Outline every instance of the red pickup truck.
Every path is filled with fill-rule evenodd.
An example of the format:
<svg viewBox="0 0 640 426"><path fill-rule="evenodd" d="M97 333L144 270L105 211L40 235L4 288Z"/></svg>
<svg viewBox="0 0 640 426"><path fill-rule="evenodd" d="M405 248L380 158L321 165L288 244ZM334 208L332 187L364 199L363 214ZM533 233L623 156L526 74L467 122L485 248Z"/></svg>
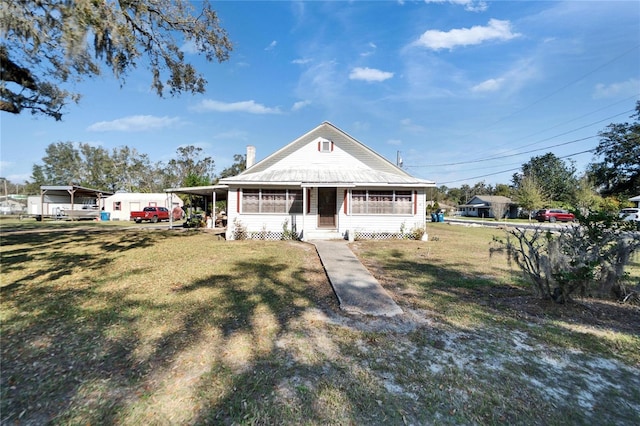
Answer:
<svg viewBox="0 0 640 426"><path fill-rule="evenodd" d="M140 224L143 221L149 221L153 223L157 223L157 222L170 219L168 209L164 207L144 207L142 211L132 211L130 214L130 220Z"/></svg>

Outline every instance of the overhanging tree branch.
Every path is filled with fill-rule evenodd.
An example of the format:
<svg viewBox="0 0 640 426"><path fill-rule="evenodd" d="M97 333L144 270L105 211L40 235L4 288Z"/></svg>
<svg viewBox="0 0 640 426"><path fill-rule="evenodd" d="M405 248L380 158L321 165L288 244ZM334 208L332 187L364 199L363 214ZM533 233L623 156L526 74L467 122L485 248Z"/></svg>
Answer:
<svg viewBox="0 0 640 426"><path fill-rule="evenodd" d="M128 70L136 67L138 57L146 54L152 78L151 85L161 97L167 91L174 96L183 92L201 93L205 90L206 80L186 59L180 45L185 41L193 41L196 52L204 54L207 60L222 62L228 59L232 47L225 30L221 27L216 13L206 1L197 3L199 11L195 10L194 3L186 0L51 0L38 2L19 0L4 0L0 17L0 58L2 62L2 88L0 110L16 114L27 110L60 119L62 107L69 102L79 100L79 95L68 92L60 86L71 79L78 80L100 74L103 67L109 69L123 84Z"/></svg>

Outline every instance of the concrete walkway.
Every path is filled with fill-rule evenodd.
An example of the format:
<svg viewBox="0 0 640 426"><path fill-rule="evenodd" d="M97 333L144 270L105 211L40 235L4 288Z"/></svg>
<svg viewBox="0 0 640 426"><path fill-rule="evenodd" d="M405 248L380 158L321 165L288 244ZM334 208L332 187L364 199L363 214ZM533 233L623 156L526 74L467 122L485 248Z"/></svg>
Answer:
<svg viewBox="0 0 640 426"><path fill-rule="evenodd" d="M321 241L310 241L315 246L328 277L340 303L340 308L347 312L367 315L391 317L403 313L402 309L398 306L380 284L361 263L349 248L346 241L335 240Z"/></svg>

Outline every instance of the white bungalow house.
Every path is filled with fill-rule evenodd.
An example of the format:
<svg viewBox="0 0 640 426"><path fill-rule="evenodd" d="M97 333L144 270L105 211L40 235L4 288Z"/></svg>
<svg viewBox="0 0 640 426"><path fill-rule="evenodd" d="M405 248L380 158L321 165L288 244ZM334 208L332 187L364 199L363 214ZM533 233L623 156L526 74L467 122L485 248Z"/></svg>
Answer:
<svg viewBox="0 0 640 426"><path fill-rule="evenodd" d="M395 235L426 226L426 188L434 187L436 182L415 178L329 122L325 122L254 165L255 150L249 146L247 158L247 169L238 175L220 180L219 185L228 188L227 201L227 239L247 238L278 238L285 232L295 232L302 240L340 238L368 238Z"/></svg>
<svg viewBox="0 0 640 426"><path fill-rule="evenodd" d="M462 216L486 218L494 218L497 211L501 218L517 218L518 211L516 206L510 198L502 196L477 195L473 197L465 204L459 206Z"/></svg>

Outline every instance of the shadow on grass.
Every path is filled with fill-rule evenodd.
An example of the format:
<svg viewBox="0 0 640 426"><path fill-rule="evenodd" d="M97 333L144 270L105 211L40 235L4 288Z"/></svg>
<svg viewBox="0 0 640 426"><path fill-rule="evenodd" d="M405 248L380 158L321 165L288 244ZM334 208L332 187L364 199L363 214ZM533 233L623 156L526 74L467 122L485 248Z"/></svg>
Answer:
<svg viewBox="0 0 640 426"><path fill-rule="evenodd" d="M457 328L460 324L456 315L447 316L451 311L445 307L450 304L464 315L469 314L477 320L477 327L481 328L498 320L502 325L510 322L519 327L522 320L543 324L555 330L561 330L552 321L559 321L575 325L576 330L581 326L598 329L597 334L583 331L571 331L571 326L567 326L560 337L551 339L559 346L569 348L582 347L587 351L591 349L616 357L628 363L640 360L637 355L630 357L631 349L615 348L616 344L601 338L602 333L607 332L636 336L640 320L640 311L632 305L622 305L613 301L591 298L578 300L565 304L558 304L550 300L544 300L534 295L531 284L525 281L519 270L504 270L495 277L482 272L473 262L462 260L448 260L424 259L396 248L389 250L390 256L383 257L376 253L368 253L365 257L365 263L374 264L382 271L393 271L393 286L397 295L412 289L418 289L418 298L442 306L440 320Z"/></svg>
<svg viewBox="0 0 640 426"><path fill-rule="evenodd" d="M110 272L110 267L124 254L135 255L136 249L184 237L178 234L152 233L127 233L105 242L101 232L70 230L62 234L52 233L10 235L3 239L2 262L7 271L26 272L13 282L2 282L2 303L13 312L2 324L1 423L8 424L82 423L88 424L139 423L146 417L136 414L135 409L155 411L145 400L156 397L181 358L208 337L207 330L221 330L221 342L228 342L239 336L251 336L247 367L242 371L231 371L234 360L215 353L216 361L204 367L195 386L202 393L191 409L189 423L241 423L267 415L267 422L276 422L280 414L322 422L334 422L339 409L341 421L354 422L370 416L376 402L385 399L384 387L358 385L360 378L331 361L316 365L297 365L286 349L277 348L275 341L309 306L331 311L337 306L330 287L324 278L323 286L309 285L309 270L302 266L293 267L276 252L250 259L226 259L234 273L215 273L167 290L171 296L163 301L128 297L128 290L112 285L132 276L144 278L154 266L149 265L119 273ZM149 351L142 351L150 342L141 340L136 324L149 318L160 318L169 311L175 315L176 326L162 332ZM278 393L283 381L290 380L298 400L295 410L303 411L304 417L289 412L291 408ZM211 382L220 382L220 374L226 375L223 396L213 392ZM273 335L265 335L260 319L272 321ZM84 282L74 279L64 280L79 272L96 278ZM65 248L71 246L85 247L88 252L79 254ZM292 371L309 379L286 378ZM35 271L28 268L29 263L38 263ZM335 381L342 389L335 390L331 383ZM203 300L192 296L205 293Z"/></svg>
<svg viewBox="0 0 640 426"><path fill-rule="evenodd" d="M2 304L16 313L2 323L1 424L140 424L144 423L235 424L307 423L324 424L402 424L408 419L428 423L430 412L411 412L411 407L423 408L429 404L389 389L364 365L368 362L352 365L343 351L353 341L346 337L335 347L335 356L319 353L314 361L301 361L294 352L298 349L280 340L292 333L314 333L295 326L309 307L331 312L337 305L323 271L314 272L323 279L313 284L309 265L282 256L282 245L248 242L238 247L255 247L253 252L235 251L234 243L212 243L178 255L185 257L184 267L207 260L205 253L218 255L228 268L215 269L218 264L211 262L211 272L194 280L155 284L153 296L144 297L143 281L158 265L142 261L134 268L114 273L111 269L124 256L136 256L137 250L153 245L190 247L190 235L166 233L122 233L106 241L100 232L71 231L64 234L3 238L2 263L12 271L28 271L18 281L2 283ZM401 250L394 250L383 268L399 272L398 288L403 289L403 279L426 278L421 287L424 295L435 289L449 295L453 300L492 283L490 279L461 277L455 265L436 265L411 259ZM69 274L76 274L79 269L94 279L83 282L62 280ZM133 298L130 287L113 285L131 277L141 287ZM157 328L156 340L143 336L139 326ZM87 254L74 254L64 249L72 245L87 247ZM23 264L37 261L43 265L32 271ZM307 256L302 247L294 255ZM469 418L461 418L460 423L469 423ZM235 353L232 342L239 342ZM436 409L448 411L448 405Z"/></svg>
<svg viewBox="0 0 640 426"><path fill-rule="evenodd" d="M97 271L107 267L115 258L102 255L109 252L123 253L127 251L147 246L166 238L166 233L123 233L118 241L106 243L99 236L112 234L114 230L93 230L67 229L63 232L10 233L2 236L2 267L4 273L24 270L30 261L44 261L45 266L32 271L17 282L9 283L3 282L2 292L3 296L8 296L5 292L10 292L18 287L35 279L54 280L72 274L74 270ZM86 253L74 253L67 250L70 245L82 245ZM21 246L14 250L13 246Z"/></svg>

